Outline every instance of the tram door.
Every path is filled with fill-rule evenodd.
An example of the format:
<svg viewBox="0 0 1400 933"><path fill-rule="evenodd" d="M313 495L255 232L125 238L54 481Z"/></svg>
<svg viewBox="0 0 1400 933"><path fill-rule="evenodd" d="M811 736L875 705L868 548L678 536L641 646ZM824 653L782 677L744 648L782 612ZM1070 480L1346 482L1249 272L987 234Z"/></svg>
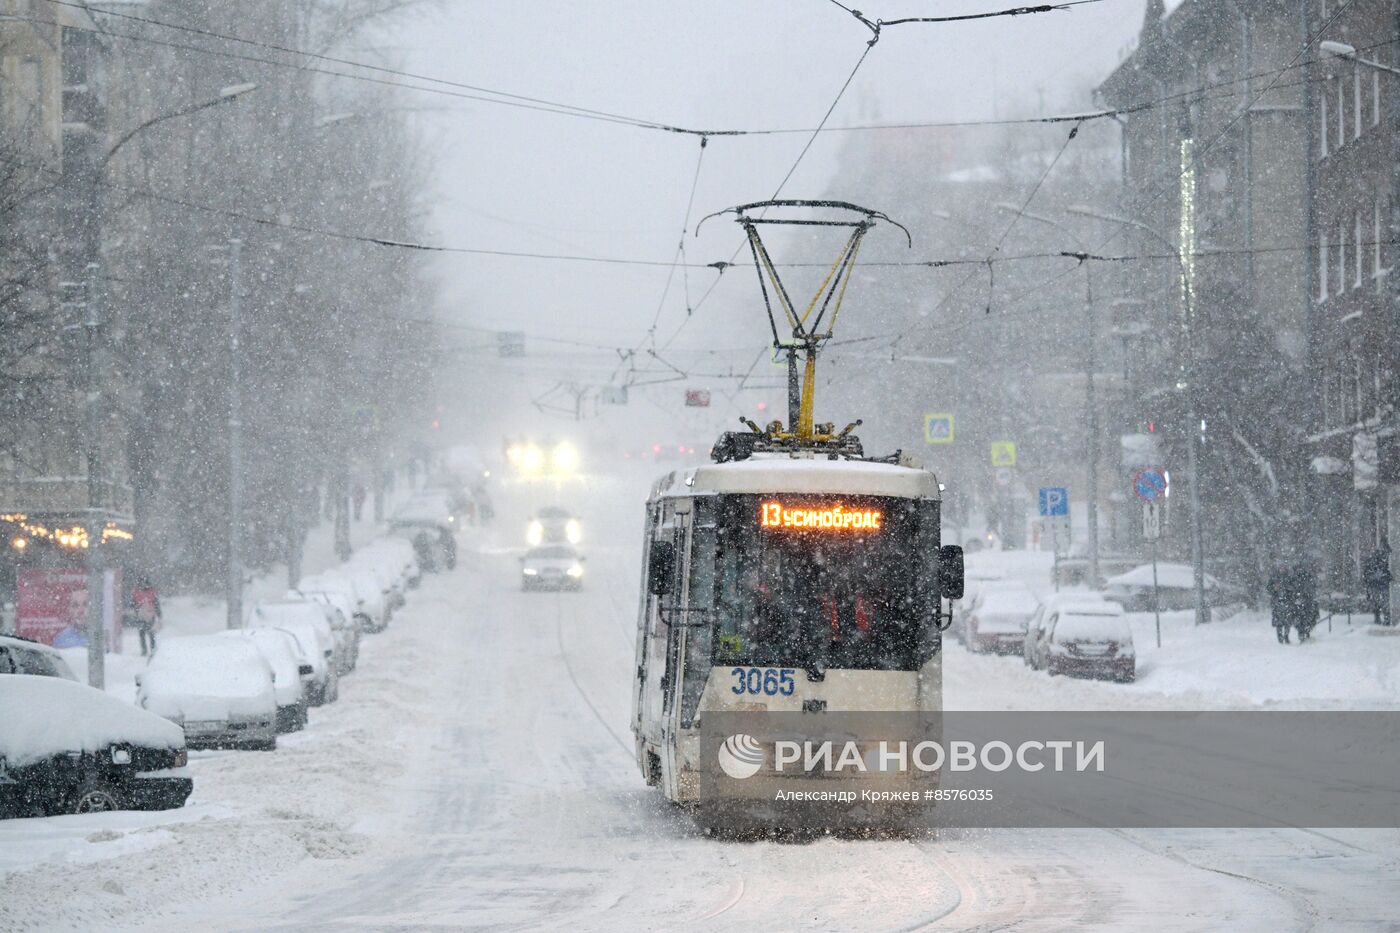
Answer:
<svg viewBox="0 0 1400 933"><path fill-rule="evenodd" d="M678 640L684 595L681 590L689 513L688 504L666 499L657 503L649 519L646 540L648 551L644 583L641 637L638 653L638 729L645 743L660 749L662 775L669 771L667 750L675 734L670 723L673 706L671 696L677 677L677 652L681 649ZM664 575L667 584L663 593L651 592L650 579L654 574L653 562L658 559L659 546L670 546L673 564Z"/></svg>
<svg viewBox="0 0 1400 933"><path fill-rule="evenodd" d="M678 733L678 697L685 679L684 659L687 630L687 582L689 577L692 504L689 500L676 500L670 529L677 559L669 592L660 597L661 613L659 636L665 636L664 670L661 674L662 777L665 793L675 799L679 794L678 780L679 764L677 759Z"/></svg>

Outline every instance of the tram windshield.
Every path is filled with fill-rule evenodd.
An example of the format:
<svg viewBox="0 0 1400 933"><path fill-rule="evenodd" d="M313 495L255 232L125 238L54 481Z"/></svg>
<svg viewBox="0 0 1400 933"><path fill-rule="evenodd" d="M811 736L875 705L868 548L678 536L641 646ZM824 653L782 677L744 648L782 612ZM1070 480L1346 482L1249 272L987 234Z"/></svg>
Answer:
<svg viewBox="0 0 1400 933"><path fill-rule="evenodd" d="M713 664L727 664L897 670L914 670L926 660L931 626L936 631L937 503L898 499L741 496L726 504L719 522L715 558Z"/></svg>

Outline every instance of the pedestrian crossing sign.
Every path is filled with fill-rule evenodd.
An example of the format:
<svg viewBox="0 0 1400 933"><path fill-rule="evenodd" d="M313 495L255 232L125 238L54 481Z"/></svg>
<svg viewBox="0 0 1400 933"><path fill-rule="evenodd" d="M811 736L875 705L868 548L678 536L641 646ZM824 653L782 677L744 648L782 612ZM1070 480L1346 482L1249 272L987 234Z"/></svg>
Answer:
<svg viewBox="0 0 1400 933"><path fill-rule="evenodd" d="M991 445L991 463L992 467L1005 468L1015 467L1017 462L1016 443L1008 441L994 441Z"/></svg>
<svg viewBox="0 0 1400 933"><path fill-rule="evenodd" d="M946 444L954 442L954 415L950 413L927 413L924 417L924 431L926 444Z"/></svg>

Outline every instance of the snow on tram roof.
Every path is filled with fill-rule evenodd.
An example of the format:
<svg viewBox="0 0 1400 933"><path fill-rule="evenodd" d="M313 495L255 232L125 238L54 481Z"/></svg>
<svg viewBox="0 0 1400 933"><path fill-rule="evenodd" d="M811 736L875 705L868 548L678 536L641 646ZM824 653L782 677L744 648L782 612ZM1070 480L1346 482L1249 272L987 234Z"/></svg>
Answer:
<svg viewBox="0 0 1400 933"><path fill-rule="evenodd" d="M653 488L653 496L713 493L796 493L867 495L935 499L940 498L938 481L931 471L910 466L858 460L831 460L824 456L776 454L757 454L747 460L705 465L686 471L676 471L659 479Z"/></svg>

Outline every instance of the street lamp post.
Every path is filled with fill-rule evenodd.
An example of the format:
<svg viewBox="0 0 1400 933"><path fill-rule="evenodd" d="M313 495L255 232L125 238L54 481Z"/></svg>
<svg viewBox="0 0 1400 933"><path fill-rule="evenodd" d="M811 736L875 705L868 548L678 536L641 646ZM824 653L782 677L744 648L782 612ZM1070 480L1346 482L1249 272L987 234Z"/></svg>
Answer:
<svg viewBox="0 0 1400 933"><path fill-rule="evenodd" d="M1188 426L1187 435L1188 500L1191 517L1191 552L1196 603L1196 624L1210 622L1210 610L1205 601L1204 579L1202 513L1200 498L1199 448L1201 424L1196 366L1194 310L1188 270L1182 253L1176 244L1150 226L1137 220L1102 213L1080 204L1066 208L1071 213L1137 229L1163 244L1175 258L1183 283L1182 293L1186 338L1184 376Z"/></svg>
<svg viewBox="0 0 1400 933"><path fill-rule="evenodd" d="M1088 497L1087 502L1087 541L1090 579L1097 587L1100 577L1098 510L1099 483L1098 479L1099 437L1098 408L1096 398L1097 336L1097 319L1092 284L1092 277L1089 262L1081 260L1080 265L1084 271L1086 292L1085 319L1087 348L1085 400L1088 436L1086 448ZM1058 229L1072 240L1082 252L1087 253L1084 243L1070 228L1047 216L1029 212L1013 204L998 202L996 208Z"/></svg>
<svg viewBox="0 0 1400 933"><path fill-rule="evenodd" d="M105 631L103 623L105 576L103 537L106 525L107 510L103 503L103 474L106 468L103 456L101 431L104 381L108 376L102 336L103 324L101 298L101 191L109 162L123 146L142 132L158 124L232 101L256 88L257 84L239 84L222 88L216 98L188 107L158 115L141 123L118 139L90 169L88 210L92 211L88 261L86 265L85 366L87 373L87 393L85 403L84 447L87 484L86 534L88 677L91 686L101 689L105 686Z"/></svg>
<svg viewBox="0 0 1400 933"><path fill-rule="evenodd" d="M233 630L242 626L243 565L241 560L243 516L242 467L241 318L241 239L233 238L229 240L230 312L229 346L230 356L230 405L228 423L229 438L228 547L226 605L226 627Z"/></svg>

